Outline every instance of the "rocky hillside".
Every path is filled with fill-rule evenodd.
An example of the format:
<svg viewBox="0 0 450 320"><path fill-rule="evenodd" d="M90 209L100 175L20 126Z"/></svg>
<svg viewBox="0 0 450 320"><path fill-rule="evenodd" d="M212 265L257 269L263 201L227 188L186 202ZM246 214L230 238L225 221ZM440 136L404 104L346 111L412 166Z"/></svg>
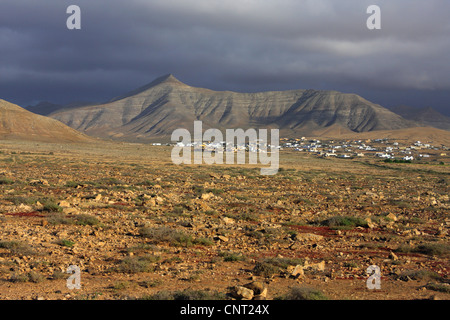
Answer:
<svg viewBox="0 0 450 320"><path fill-rule="evenodd" d="M0 99L0 139L14 139L31 140L53 142L83 142L92 140L91 138L69 127L57 120L32 113L16 105Z"/></svg>
<svg viewBox="0 0 450 320"><path fill-rule="evenodd" d="M104 104L53 112L50 116L78 130L94 136L132 141L142 141L156 137L169 137L176 128L192 129L194 120L202 120L204 124L203 128L217 128L222 130L226 128L280 128L283 135L306 135L315 130L335 126L355 132L362 132L376 130L390 130L411 127L413 123L379 105L370 102L355 94L348 94L334 91L298 90L251 93L241 93L226 91L216 91L188 86L178 80L171 74L158 79L143 87Z"/></svg>

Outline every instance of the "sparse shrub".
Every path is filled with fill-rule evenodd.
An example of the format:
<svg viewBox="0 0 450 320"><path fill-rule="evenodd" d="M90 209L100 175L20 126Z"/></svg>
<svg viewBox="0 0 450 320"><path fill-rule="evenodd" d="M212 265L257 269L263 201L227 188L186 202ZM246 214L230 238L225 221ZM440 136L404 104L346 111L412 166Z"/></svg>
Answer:
<svg viewBox="0 0 450 320"><path fill-rule="evenodd" d="M147 255L145 256L133 256L124 258L118 265L116 269L117 272L130 273L150 272L154 270L154 263L159 261L160 257L152 255Z"/></svg>
<svg viewBox="0 0 450 320"><path fill-rule="evenodd" d="M59 245L67 247L71 247L76 243L69 240L65 239L61 239L58 243Z"/></svg>
<svg viewBox="0 0 450 320"><path fill-rule="evenodd" d="M411 208L411 204L405 201L397 200L389 200L390 204L399 208L407 209ZM388 219L387 217L384 218Z"/></svg>
<svg viewBox="0 0 450 320"><path fill-rule="evenodd" d="M251 221L255 222L259 221L259 219L257 215L245 212L245 213L240 214L237 218L237 219L245 221Z"/></svg>
<svg viewBox="0 0 450 320"><path fill-rule="evenodd" d="M357 217L336 216L325 220L321 222L321 225L336 229L343 229L348 228L363 227L367 229L368 225L367 221L361 218Z"/></svg>
<svg viewBox="0 0 450 320"><path fill-rule="evenodd" d="M406 221L412 224L422 224L426 222L424 220L417 217L413 217L408 220Z"/></svg>
<svg viewBox="0 0 450 320"><path fill-rule="evenodd" d="M30 282L37 283L41 282L46 278L41 274L35 271L31 271L27 273L14 273L11 275L9 280L12 282Z"/></svg>
<svg viewBox="0 0 450 320"><path fill-rule="evenodd" d="M67 183L66 181L65 187L72 188L76 188L81 185L83 184L81 182L73 181L68 181Z"/></svg>
<svg viewBox="0 0 450 320"><path fill-rule="evenodd" d="M358 264L356 262L352 261L350 262L346 262L344 263L344 267L351 269L358 268Z"/></svg>
<svg viewBox="0 0 450 320"><path fill-rule="evenodd" d="M289 292L285 296L280 299L283 300L328 300L328 299L323 293L323 292L317 289L308 287L304 287L296 286L297 287L292 287Z"/></svg>
<svg viewBox="0 0 450 320"><path fill-rule="evenodd" d="M432 283L428 283L425 287L427 288L425 289L441 292L446 293L450 293L450 285L445 283L444 284Z"/></svg>
<svg viewBox="0 0 450 320"><path fill-rule="evenodd" d="M264 234L260 231L256 230L250 230L252 231L247 231L245 234L246 236L251 237L256 239L260 239L264 238Z"/></svg>
<svg viewBox="0 0 450 320"><path fill-rule="evenodd" d="M155 184L155 182L149 180L145 180L139 183L138 184L138 185L145 186L154 186Z"/></svg>
<svg viewBox="0 0 450 320"><path fill-rule="evenodd" d="M382 160L386 163L412 163L412 161L411 160L395 159L394 160L390 159L384 159L386 160Z"/></svg>
<svg viewBox="0 0 450 320"><path fill-rule="evenodd" d="M212 189L208 189L207 188L206 193L213 193L214 195L218 195L223 193L225 191L221 189L211 188Z"/></svg>
<svg viewBox="0 0 450 320"><path fill-rule="evenodd" d="M184 279L184 280L192 282L200 281L202 272L200 271L195 271L195 272L188 277L189 278Z"/></svg>
<svg viewBox="0 0 450 320"><path fill-rule="evenodd" d="M28 276L28 281L35 283L37 283L41 282L45 280L45 277L41 274L37 272L33 271L30 271L27 276Z"/></svg>
<svg viewBox="0 0 450 320"><path fill-rule="evenodd" d="M145 288L153 288L158 286L162 284L164 282L161 280L155 279L157 280L146 280L139 282L139 285Z"/></svg>
<svg viewBox="0 0 450 320"><path fill-rule="evenodd" d="M119 185L124 184L124 182L113 177L109 177L111 178L105 178L100 180L98 183L108 185L106 186Z"/></svg>
<svg viewBox="0 0 450 320"><path fill-rule="evenodd" d="M126 281L122 281L120 282L116 282L112 287L113 289L118 290L122 290L130 288L133 284L133 283Z"/></svg>
<svg viewBox="0 0 450 320"><path fill-rule="evenodd" d="M174 300L221 300L225 299L225 294L217 292L218 291L200 290L196 290L186 289L186 290L175 292L174 296Z"/></svg>
<svg viewBox="0 0 450 320"><path fill-rule="evenodd" d="M192 188L194 195L199 196L201 196L204 192L205 194L205 191L203 187L204 186L193 186Z"/></svg>
<svg viewBox="0 0 450 320"><path fill-rule="evenodd" d="M450 245L446 243L425 243L427 244L422 244L414 247L410 246L401 246L396 249L396 252L409 253L419 253L428 255L432 256L434 255L439 256L446 255L450 254Z"/></svg>
<svg viewBox="0 0 450 320"><path fill-rule="evenodd" d="M46 200L44 200L42 204L43 204L43 211L56 212L62 212L62 207L61 207L53 201L48 199Z"/></svg>
<svg viewBox="0 0 450 320"><path fill-rule="evenodd" d="M280 268L269 263L263 262L257 262L253 270L253 272L255 275L267 277L271 277L277 274L279 274L280 270Z"/></svg>
<svg viewBox="0 0 450 320"><path fill-rule="evenodd" d="M66 279L68 276L68 274L64 272L57 270L58 271L54 271L51 277L51 280L57 280Z"/></svg>
<svg viewBox="0 0 450 320"><path fill-rule="evenodd" d="M84 226L88 225L93 226L99 224L99 222L98 218L92 215L84 214L80 214L75 216L74 217L75 223L79 225L84 225Z"/></svg>
<svg viewBox="0 0 450 320"><path fill-rule="evenodd" d="M21 282L28 282L29 280L28 276L27 274L19 273L15 273L11 274L9 281L16 283Z"/></svg>
<svg viewBox="0 0 450 320"><path fill-rule="evenodd" d="M285 258L273 257L271 258L267 258L262 261L265 263L270 264L277 267L285 269L289 266L303 265L304 264L304 260L300 258Z"/></svg>
<svg viewBox="0 0 450 320"><path fill-rule="evenodd" d="M173 292L163 290L154 294L145 296L140 299L143 300L162 300L166 301L170 300L174 300L174 296Z"/></svg>
<svg viewBox="0 0 450 320"><path fill-rule="evenodd" d="M180 215L184 213L184 208L181 206L175 206L173 209L172 213L176 215Z"/></svg>
<svg viewBox="0 0 450 320"><path fill-rule="evenodd" d="M439 255L437 256L445 255L450 253L450 246L449 244L437 243L428 243L430 244L425 244L419 245L413 250L416 252L428 255Z"/></svg>
<svg viewBox="0 0 450 320"><path fill-rule="evenodd" d="M132 252L134 253L139 252L143 252L154 251L158 249L153 245L147 244L138 244L132 247L126 248L127 252Z"/></svg>
<svg viewBox="0 0 450 320"><path fill-rule="evenodd" d="M239 253L227 252L220 252L219 255L220 256L222 257L224 261L228 262L233 261L242 261L246 260L246 258L243 254Z"/></svg>
<svg viewBox="0 0 450 320"><path fill-rule="evenodd" d="M186 301L205 300L226 300L226 294L215 291L205 290L198 290L186 289L182 291L172 291L174 292L164 290L152 295L146 296L141 299L146 300L182 300Z"/></svg>
<svg viewBox="0 0 450 320"><path fill-rule="evenodd" d="M47 220L49 224L54 225L64 224L65 225L69 225L74 223L74 221L66 216L65 214L59 213L54 213L47 216Z"/></svg>
<svg viewBox="0 0 450 320"><path fill-rule="evenodd" d="M210 246L214 245L214 241L208 238L198 238L194 240L194 244L206 246Z"/></svg>
<svg viewBox="0 0 450 320"><path fill-rule="evenodd" d="M17 241L1 241L0 244L0 248L4 248L10 250L10 252L14 255L24 255L26 255L24 256L36 254L35 253L33 249L30 245L23 242Z"/></svg>
<svg viewBox="0 0 450 320"><path fill-rule="evenodd" d="M5 200L10 201L15 205L25 204L26 205L31 205L36 203L36 198L31 197L15 196L9 196L5 198Z"/></svg>
<svg viewBox="0 0 450 320"><path fill-rule="evenodd" d="M294 204L299 204L305 206L309 206L314 204L315 203L311 200L307 198L303 198L301 197L293 201Z"/></svg>
<svg viewBox="0 0 450 320"><path fill-rule="evenodd" d="M161 262L164 264L177 263L179 263L183 261L183 259L177 256L169 258L168 258Z"/></svg>
<svg viewBox="0 0 450 320"><path fill-rule="evenodd" d="M140 235L145 238L147 238L155 242L168 242L172 245L177 246L189 246L193 244L193 240L192 236L186 234L181 231L176 230L166 227L158 227L154 228L150 227L144 227L139 230Z"/></svg>
<svg viewBox="0 0 450 320"><path fill-rule="evenodd" d="M432 271L426 270L404 270L398 277L398 279L405 281L409 279L414 280L440 280L442 277L437 273Z"/></svg>
<svg viewBox="0 0 450 320"><path fill-rule="evenodd" d="M8 178L0 178L0 185L7 185L14 184L14 181Z"/></svg>

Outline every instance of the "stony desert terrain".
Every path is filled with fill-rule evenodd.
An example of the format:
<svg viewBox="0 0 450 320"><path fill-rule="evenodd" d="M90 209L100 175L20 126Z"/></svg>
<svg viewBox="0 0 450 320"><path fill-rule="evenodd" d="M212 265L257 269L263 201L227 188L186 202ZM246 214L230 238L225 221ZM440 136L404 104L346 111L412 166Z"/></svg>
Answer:
<svg viewBox="0 0 450 320"><path fill-rule="evenodd" d="M384 163L375 159L328 159L291 152L280 152L280 173L273 176L260 176L259 166L241 165L174 165L170 159L171 147L121 143L49 144L34 142L0 141L0 299L47 299L51 300L94 299L333 299L345 300L374 299L449 299L450 244L448 231L450 226L449 164L418 164ZM367 289L367 269L370 265L380 266L381 272L381 289ZM68 289L66 270L72 264L81 269L81 289Z"/></svg>

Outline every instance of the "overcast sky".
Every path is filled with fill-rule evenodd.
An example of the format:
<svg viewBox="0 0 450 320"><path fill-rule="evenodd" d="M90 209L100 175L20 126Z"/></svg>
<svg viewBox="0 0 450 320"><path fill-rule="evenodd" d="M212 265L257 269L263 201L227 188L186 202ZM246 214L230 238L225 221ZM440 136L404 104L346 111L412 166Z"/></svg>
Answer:
<svg viewBox="0 0 450 320"><path fill-rule="evenodd" d="M223 0L0 0L0 98L25 106L42 101L65 103L76 101L105 101L142 86L162 75L172 73L180 80L190 85L218 90L231 90L245 92L297 89L322 89L356 93L369 100L387 107L403 104L419 107L432 106L450 115L450 1L444 0ZM67 30L67 7L73 4L81 7L81 30ZM372 3L381 7L381 30L368 30L366 22L370 15L366 11Z"/></svg>

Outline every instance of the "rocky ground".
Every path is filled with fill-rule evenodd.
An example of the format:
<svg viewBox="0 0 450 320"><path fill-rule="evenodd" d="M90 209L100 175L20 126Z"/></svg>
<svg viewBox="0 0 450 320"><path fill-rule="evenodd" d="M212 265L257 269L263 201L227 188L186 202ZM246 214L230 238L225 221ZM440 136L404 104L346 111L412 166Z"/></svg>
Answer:
<svg viewBox="0 0 450 320"><path fill-rule="evenodd" d="M69 145L9 142L1 141L0 149L0 299L174 299L182 297L197 299L449 299L450 244L449 239L449 164L389 164L376 160L321 159L311 156L285 152L280 155L280 173L274 176L260 176L258 166L242 165L173 165L170 159L171 148L135 144ZM80 267L81 289L68 289L66 269L72 265ZM377 265L381 271L380 289L368 289L366 268Z"/></svg>

